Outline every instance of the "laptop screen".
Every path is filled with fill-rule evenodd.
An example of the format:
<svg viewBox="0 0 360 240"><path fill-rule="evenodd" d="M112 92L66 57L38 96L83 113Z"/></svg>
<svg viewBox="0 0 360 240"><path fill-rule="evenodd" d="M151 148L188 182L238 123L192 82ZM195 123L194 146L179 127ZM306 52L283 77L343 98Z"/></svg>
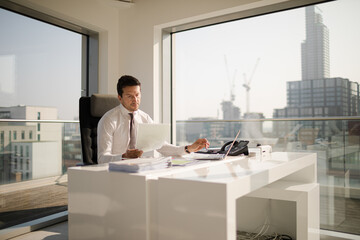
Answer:
<svg viewBox="0 0 360 240"><path fill-rule="evenodd" d="M239 130L233 141L228 150L226 153L225 157L228 156L229 153L232 148L240 133L240 130Z"/></svg>

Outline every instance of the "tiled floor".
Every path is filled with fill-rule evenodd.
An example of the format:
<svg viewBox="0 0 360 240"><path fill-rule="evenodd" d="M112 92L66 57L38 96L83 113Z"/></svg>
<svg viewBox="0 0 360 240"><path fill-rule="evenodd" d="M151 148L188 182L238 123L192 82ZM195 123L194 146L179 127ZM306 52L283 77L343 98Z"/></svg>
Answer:
<svg viewBox="0 0 360 240"><path fill-rule="evenodd" d="M11 239L12 240L67 240L68 238L68 223L69 222L65 221L49 227L33 232L16 237ZM356 236L352 235L336 233L336 232L321 231L321 235L320 240L359 240L360 236Z"/></svg>

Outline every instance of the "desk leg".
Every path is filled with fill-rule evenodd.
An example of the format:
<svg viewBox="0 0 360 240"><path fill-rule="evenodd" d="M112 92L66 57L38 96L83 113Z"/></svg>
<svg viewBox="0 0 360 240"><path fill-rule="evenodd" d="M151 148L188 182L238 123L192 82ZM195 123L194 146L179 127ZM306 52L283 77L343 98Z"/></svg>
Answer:
<svg viewBox="0 0 360 240"><path fill-rule="evenodd" d="M158 184L158 233L159 240L197 240L201 239L212 240L236 240L236 216L235 202L228 198L225 184L216 184L203 182L199 182L170 179L159 179Z"/></svg>
<svg viewBox="0 0 360 240"><path fill-rule="evenodd" d="M241 210L239 216L247 216L242 219L238 219L238 226L240 230L250 231L256 229L256 225L252 224L257 222L259 227L264 222L260 219L269 219L270 226L268 233L276 232L290 235L296 239L307 240L319 240L319 185L316 183L305 183L307 184L292 182L280 181L263 188L262 188L243 197L238 200L238 211Z"/></svg>

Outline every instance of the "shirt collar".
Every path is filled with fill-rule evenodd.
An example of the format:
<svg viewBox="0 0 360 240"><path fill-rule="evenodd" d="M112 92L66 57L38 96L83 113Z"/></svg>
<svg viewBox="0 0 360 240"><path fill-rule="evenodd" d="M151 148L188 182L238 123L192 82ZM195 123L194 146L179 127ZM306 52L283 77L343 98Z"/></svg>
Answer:
<svg viewBox="0 0 360 240"><path fill-rule="evenodd" d="M131 112L125 108L121 103L120 105L121 112L123 115L127 115L128 116ZM134 116L138 114L138 110L133 112Z"/></svg>

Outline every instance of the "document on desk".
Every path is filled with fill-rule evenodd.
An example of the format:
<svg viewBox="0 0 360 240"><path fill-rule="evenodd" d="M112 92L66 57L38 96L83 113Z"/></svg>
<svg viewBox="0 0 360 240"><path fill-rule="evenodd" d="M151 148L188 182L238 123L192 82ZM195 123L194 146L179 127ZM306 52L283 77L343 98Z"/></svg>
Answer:
<svg viewBox="0 0 360 240"><path fill-rule="evenodd" d="M109 171L118 171L122 172L135 173L149 170L162 169L167 168L171 166L171 157L160 157L158 158L144 158L130 159L121 161L111 162L109 164Z"/></svg>
<svg viewBox="0 0 360 240"><path fill-rule="evenodd" d="M162 147L170 135L170 125L168 124L151 124L139 123L137 133L136 148L142 150L146 152L158 149Z"/></svg>
<svg viewBox="0 0 360 240"><path fill-rule="evenodd" d="M202 163L204 163L204 161L200 161L191 159L172 159L171 162L172 162L172 166L176 167L177 166L187 166L194 165Z"/></svg>

